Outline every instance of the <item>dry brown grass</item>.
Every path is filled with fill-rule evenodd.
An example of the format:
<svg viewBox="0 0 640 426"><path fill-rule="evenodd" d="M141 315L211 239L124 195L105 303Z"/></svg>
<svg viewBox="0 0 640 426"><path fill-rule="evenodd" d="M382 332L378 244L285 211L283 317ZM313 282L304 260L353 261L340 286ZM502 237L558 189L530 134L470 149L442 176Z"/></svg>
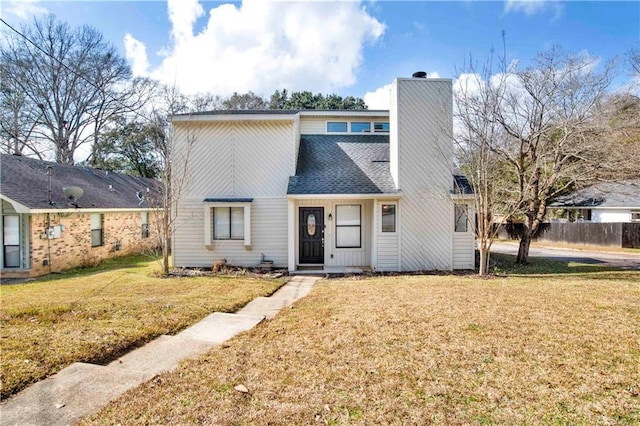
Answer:
<svg viewBox="0 0 640 426"><path fill-rule="evenodd" d="M89 424L460 424L636 424L640 423L640 272L602 272L596 273L486 279L460 276L405 276L321 281L311 294L290 309L195 360L187 361L174 373L164 374L128 393L84 423ZM233 390L239 383L249 388L247 394Z"/></svg>
<svg viewBox="0 0 640 426"><path fill-rule="evenodd" d="M175 333L214 311L231 313L258 296L270 294L282 284L282 280L266 280L251 278L215 278L211 277L169 278L154 277L150 274L158 267L157 263L147 258L129 257L102 267L95 274L90 270L77 271L27 284L3 285L0 312L2 327L0 371L3 398L77 361L100 363L109 361L121 354L160 335Z"/></svg>

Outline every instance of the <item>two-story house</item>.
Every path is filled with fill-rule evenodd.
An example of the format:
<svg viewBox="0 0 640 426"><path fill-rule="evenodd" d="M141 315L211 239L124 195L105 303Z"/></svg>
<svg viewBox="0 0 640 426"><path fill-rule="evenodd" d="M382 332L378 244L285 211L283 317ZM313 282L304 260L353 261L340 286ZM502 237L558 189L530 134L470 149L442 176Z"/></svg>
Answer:
<svg viewBox="0 0 640 426"><path fill-rule="evenodd" d="M452 83L449 79L399 78L392 85L390 110L311 111L219 111L176 115L172 117L176 204L172 244L174 264L179 267L207 267L217 260L226 259L229 264L249 267L258 265L265 258L290 271L313 268L329 271L348 271L354 268L394 271L470 269L474 266L473 199L466 185L457 185L453 170L452 115Z"/></svg>

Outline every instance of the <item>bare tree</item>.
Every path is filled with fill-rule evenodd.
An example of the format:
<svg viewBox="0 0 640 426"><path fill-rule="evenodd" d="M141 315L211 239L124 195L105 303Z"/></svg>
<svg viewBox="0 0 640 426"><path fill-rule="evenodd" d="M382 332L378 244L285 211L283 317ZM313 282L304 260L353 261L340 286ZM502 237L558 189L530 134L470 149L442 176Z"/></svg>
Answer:
<svg viewBox="0 0 640 426"><path fill-rule="evenodd" d="M26 96L14 79L9 78L6 71L7 64L0 64L0 139L2 142L2 151L6 153L20 155L24 153L29 154L34 154L43 160L42 147L38 146L33 134L35 129L40 123L40 118L43 105L38 106L28 101Z"/></svg>
<svg viewBox="0 0 640 426"><path fill-rule="evenodd" d="M640 43L628 51L628 61L633 73L637 76L640 76Z"/></svg>
<svg viewBox="0 0 640 426"><path fill-rule="evenodd" d="M489 274L490 249L498 231L493 220L511 216L514 212L508 209L509 204L503 202L503 190L505 182L500 176L504 168L502 159L494 148L500 145L505 133L498 121L501 100L506 94L508 73L504 57L496 58L493 51L481 69L471 58L457 75L454 93L454 139L455 155L463 172L473 189L476 214L476 236L478 243L480 256L479 275L484 276Z"/></svg>
<svg viewBox="0 0 640 426"><path fill-rule="evenodd" d="M149 132L149 137L153 144L157 158L161 164L161 170L159 182L160 190L152 204L160 210L158 216L154 222L158 241L162 254L162 269L164 274L168 274L170 269L169 257L171 246L171 238L177 216L177 206L183 190L190 182L191 176L189 172L190 148L194 141L193 137L187 137L187 148L176 153L173 149L173 130L169 120L172 115L190 111L190 99L183 95L174 87L163 86L152 110L149 115L149 122L146 126L147 128L154 127L155 131Z"/></svg>
<svg viewBox="0 0 640 426"><path fill-rule="evenodd" d="M545 218L549 201L580 181L592 179L600 170L616 166L603 160L607 158L606 151L598 139L605 129L598 124L597 115L601 101L605 98L613 76L613 63L606 63L601 71L593 59L583 55L566 54L557 47L537 55L531 66L523 70L512 70L507 78L508 88L499 100L497 121L505 133L505 138L491 149L500 155L507 166L513 188L504 188L510 195L508 200L511 209L520 213L524 222L524 230L520 240L517 262L525 264L528 260L530 243L539 231L541 224Z"/></svg>
<svg viewBox="0 0 640 426"><path fill-rule="evenodd" d="M610 152L611 145L607 143L607 133L611 127L602 118L603 104L613 77L614 65L611 61L601 65L588 56L567 54L557 47L538 55L529 67L519 70L516 63L508 65L502 57L497 73L491 69L492 57L479 73L474 67L466 67L466 84L456 93L457 121L460 132L457 139L458 156L476 192L476 206L478 210L478 235L482 252L489 251L493 220L498 216L504 219L522 219L524 226L517 258L517 263L527 263L530 245L546 216L549 202L555 197L577 186L607 176L624 176L624 170L634 167L629 160Z"/></svg>
<svg viewBox="0 0 640 426"><path fill-rule="evenodd" d="M78 147L95 140L96 136L114 116L140 108L144 100L139 97L142 92L139 84L130 85L131 72L125 61L97 30L87 26L72 29L68 24L58 21L52 14L41 18L35 18L30 25L23 28L21 33L12 29L4 29L5 41L0 47L0 59L3 65L3 78L11 82L13 96L18 93L24 96L23 102L10 104L24 118L18 124L23 141L26 134L45 142L54 148L56 161L62 163L73 163L73 156Z"/></svg>

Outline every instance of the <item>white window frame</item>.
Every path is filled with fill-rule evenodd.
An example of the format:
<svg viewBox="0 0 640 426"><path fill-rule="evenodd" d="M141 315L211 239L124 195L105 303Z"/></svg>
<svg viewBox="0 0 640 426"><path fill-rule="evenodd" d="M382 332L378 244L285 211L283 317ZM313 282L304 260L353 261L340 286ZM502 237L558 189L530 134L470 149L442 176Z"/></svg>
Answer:
<svg viewBox="0 0 640 426"><path fill-rule="evenodd" d="M3 245L2 249L3 251L2 256L3 268L20 268L22 263L22 250L21 246L22 232L22 225L21 216L18 214L7 214L2 216L2 237ZM17 244L7 244L6 236L5 232L7 231L7 218L14 218L15 217L17 221ZM18 264L9 266L7 264L6 251L6 247L18 247Z"/></svg>
<svg viewBox="0 0 640 426"><path fill-rule="evenodd" d="M376 130L375 127L376 124L388 124L386 125L390 127L390 125L389 121L376 121L372 122L372 129L373 129L372 133L381 133L385 134L390 132L390 130Z"/></svg>
<svg viewBox="0 0 640 426"><path fill-rule="evenodd" d="M362 134L364 133L365 134L372 133L372 122L368 121L350 121L348 127L350 133ZM369 125L368 130L358 131L360 132L356 131L353 130L353 125L356 124L365 124Z"/></svg>
<svg viewBox="0 0 640 426"><path fill-rule="evenodd" d="M328 134L342 134L349 133L350 126L350 122L345 120L339 120L341 121L335 120L331 120L333 121L326 121L325 126L325 132ZM346 131L330 131L329 128L329 124L332 123L345 123L346 129Z"/></svg>
<svg viewBox="0 0 640 426"><path fill-rule="evenodd" d="M251 246L251 202L204 202L204 245L209 247L212 246L213 242L241 242L242 240L244 246ZM226 208L229 207L240 207L244 208L244 239L227 239L213 240L213 208Z"/></svg>
<svg viewBox="0 0 640 426"><path fill-rule="evenodd" d="M456 203L454 206L454 232L459 233L464 233L469 232L469 212L468 205L464 204ZM462 219L462 215L460 218L457 211L461 209L464 215L464 230L459 230L458 227L459 219Z"/></svg>
<svg viewBox="0 0 640 426"><path fill-rule="evenodd" d="M386 131L382 130L375 130L375 124L385 124L389 125L389 121L361 120L355 119L353 120L325 120L325 134L336 134L340 135L349 134L356 134L360 135L365 134L390 134L389 130ZM369 123L370 127L368 132L352 132L352 123ZM328 130L329 123L346 123L346 131L340 131L342 132Z"/></svg>
<svg viewBox="0 0 640 426"><path fill-rule="evenodd" d="M91 246L92 248L101 247L105 245L104 230L104 215L101 213L91 213L90 220L90 231ZM100 244L94 245L93 240L93 235L94 231L100 231ZM95 218L99 217L99 228L94 228L93 223Z"/></svg>
<svg viewBox="0 0 640 426"><path fill-rule="evenodd" d="M335 249L362 249L362 241L363 237L362 232L363 223L362 216L362 204L339 204L335 206ZM339 228L344 228L353 228L357 227L359 230L359 242L358 246L338 246L338 234ZM340 220L339 213L338 214L339 207L358 207L359 211L359 221L358 225L338 225L338 221Z"/></svg>
<svg viewBox="0 0 640 426"><path fill-rule="evenodd" d="M141 238L144 239L149 238L149 233L148 216L148 212L141 212Z"/></svg>
<svg viewBox="0 0 640 426"><path fill-rule="evenodd" d="M391 202L381 202L380 205L380 232L386 235L392 235L398 233L398 204ZM383 215L382 211L384 206L394 206L394 231L387 231L383 230Z"/></svg>
<svg viewBox="0 0 640 426"><path fill-rule="evenodd" d="M640 210L631 210L630 213L630 221L633 222L640 222ZM636 218L634 218L634 215L636 215Z"/></svg>

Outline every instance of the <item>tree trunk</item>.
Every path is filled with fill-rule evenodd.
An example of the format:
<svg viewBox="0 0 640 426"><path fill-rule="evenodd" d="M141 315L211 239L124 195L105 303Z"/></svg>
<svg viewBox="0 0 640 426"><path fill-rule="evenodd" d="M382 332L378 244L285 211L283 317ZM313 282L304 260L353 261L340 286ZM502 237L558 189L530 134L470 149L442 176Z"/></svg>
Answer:
<svg viewBox="0 0 640 426"><path fill-rule="evenodd" d="M530 228L525 226L523 234L520 240L519 245L518 253L516 261L517 264L528 264L529 251L530 245L532 240Z"/></svg>
<svg viewBox="0 0 640 426"><path fill-rule="evenodd" d="M479 275L481 276L485 276L489 275L489 267L490 251L487 247L481 246L480 250L480 254Z"/></svg>

